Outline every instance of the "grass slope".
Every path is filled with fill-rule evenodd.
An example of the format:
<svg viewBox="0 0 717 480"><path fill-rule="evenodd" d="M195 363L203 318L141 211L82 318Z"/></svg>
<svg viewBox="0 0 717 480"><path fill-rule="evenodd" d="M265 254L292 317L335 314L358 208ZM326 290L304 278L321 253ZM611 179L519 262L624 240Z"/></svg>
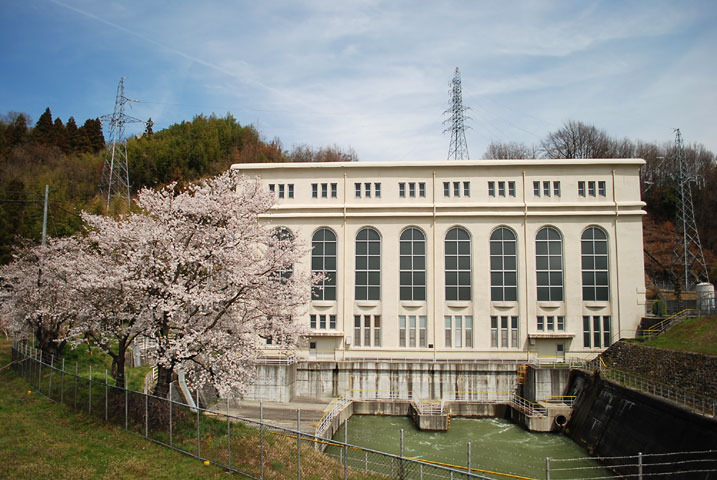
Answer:
<svg viewBox="0 0 717 480"><path fill-rule="evenodd" d="M138 436L103 423L29 391L27 384L10 369L4 367L10 363L10 343L3 340L0 344L0 438L0 478L27 479L50 478L55 480L68 479L100 479L104 478L139 479L210 479L228 478L219 467L203 465L200 461L150 442Z"/></svg>
<svg viewBox="0 0 717 480"><path fill-rule="evenodd" d="M717 316L707 316L686 320L668 330L655 338L645 342L644 345L674 350L686 351L713 355L717 355Z"/></svg>

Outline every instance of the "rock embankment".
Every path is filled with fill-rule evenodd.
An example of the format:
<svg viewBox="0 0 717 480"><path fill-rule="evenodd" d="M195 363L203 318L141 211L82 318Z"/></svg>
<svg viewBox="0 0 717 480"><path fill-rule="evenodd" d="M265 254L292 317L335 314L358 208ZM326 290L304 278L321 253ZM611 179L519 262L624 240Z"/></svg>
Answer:
<svg viewBox="0 0 717 480"><path fill-rule="evenodd" d="M681 390L717 399L717 356L686 352L672 351L622 341L614 344L603 355L603 359L609 366L661 384L669 385Z"/></svg>

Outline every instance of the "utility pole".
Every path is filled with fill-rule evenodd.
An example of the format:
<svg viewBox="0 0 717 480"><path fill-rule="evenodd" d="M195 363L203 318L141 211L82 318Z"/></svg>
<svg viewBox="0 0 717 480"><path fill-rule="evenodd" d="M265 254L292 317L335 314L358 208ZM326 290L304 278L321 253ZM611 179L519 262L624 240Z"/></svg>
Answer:
<svg viewBox="0 0 717 480"><path fill-rule="evenodd" d="M688 291L696 284L703 281L709 281L708 271L703 252L695 220L691 189L691 183L697 180L697 174L686 164L681 133L679 129L675 129L675 158L678 168L676 183L676 194L675 247L673 253L673 263L672 270L676 281L681 283L681 290Z"/></svg>
<svg viewBox="0 0 717 480"><path fill-rule="evenodd" d="M48 210L49 196L49 185L46 184L45 188L44 207L43 217L42 234L42 247L46 246L47 221Z"/></svg>
<svg viewBox="0 0 717 480"><path fill-rule="evenodd" d="M129 102L140 102L126 97L124 93L124 77L122 77L118 85L114 110L113 114L101 116L101 120L109 124L109 143L103 167L100 191L106 195L108 209L112 196L116 195L126 199L129 207L131 200L125 130L125 123L147 123L142 120L124 114L124 106Z"/></svg>
<svg viewBox="0 0 717 480"><path fill-rule="evenodd" d="M444 125L448 124L443 133L450 132L451 137L449 147L448 160L452 159L457 160L469 159L468 149L465 134L465 121L471 118L464 114L469 108L463 106L462 97L462 89L460 73L458 67L456 67L454 76L450 84L449 96L450 107L443 113L451 115L443 123Z"/></svg>

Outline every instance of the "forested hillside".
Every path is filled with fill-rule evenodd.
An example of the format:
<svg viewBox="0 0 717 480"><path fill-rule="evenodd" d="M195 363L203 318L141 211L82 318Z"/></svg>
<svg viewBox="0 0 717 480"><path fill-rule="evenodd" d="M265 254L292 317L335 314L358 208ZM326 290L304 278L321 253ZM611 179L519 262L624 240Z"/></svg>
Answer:
<svg viewBox="0 0 717 480"><path fill-rule="evenodd" d="M79 214L83 209L96 213L119 213L125 206L120 202L113 203L108 211L98 192L105 155L105 140L100 119L87 119L80 128L71 116L65 124L59 117L54 119L48 107L33 126L28 114L13 112L0 116L0 265L11 260L12 246L25 239L36 243L41 238L44 186L50 186L48 234L54 236L71 235L81 228ZM144 186L153 187L175 181L180 183L214 175L224 171L233 163L255 162L320 161L356 161L356 154L351 150L343 150L338 147L313 148L303 145L295 147L290 151L284 149L279 139L264 142L253 125L243 126L229 114L224 117L198 115L191 122L185 121L156 132L149 128L140 136L129 139L127 143L131 186L134 193Z"/></svg>

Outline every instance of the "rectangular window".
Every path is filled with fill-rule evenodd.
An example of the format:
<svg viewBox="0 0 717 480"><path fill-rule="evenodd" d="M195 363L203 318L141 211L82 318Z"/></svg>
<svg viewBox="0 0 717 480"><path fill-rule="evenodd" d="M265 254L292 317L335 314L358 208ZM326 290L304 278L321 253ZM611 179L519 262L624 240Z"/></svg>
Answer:
<svg viewBox="0 0 717 480"><path fill-rule="evenodd" d="M331 183L331 197L333 198L337 198L337 183Z"/></svg>
<svg viewBox="0 0 717 480"><path fill-rule="evenodd" d="M269 184L269 191L272 193L276 192L275 191L275 185L273 184Z"/></svg>
<svg viewBox="0 0 717 480"><path fill-rule="evenodd" d="M595 197L596 195L596 185L595 181L588 181L588 195L592 197Z"/></svg>
<svg viewBox="0 0 717 480"><path fill-rule="evenodd" d="M278 197L280 198L284 198L285 194L285 185L283 184L279 184L278 187Z"/></svg>
<svg viewBox="0 0 717 480"><path fill-rule="evenodd" d="M453 193L454 197L460 197L460 182L453 182Z"/></svg>
<svg viewBox="0 0 717 480"><path fill-rule="evenodd" d="M501 347L505 348L509 348L508 336L509 332L508 327L509 316L501 316L501 329L500 333L501 339Z"/></svg>
<svg viewBox="0 0 717 480"><path fill-rule="evenodd" d="M312 198L318 198L318 184L314 183L312 185Z"/></svg>
<svg viewBox="0 0 717 480"><path fill-rule="evenodd" d="M326 316L325 314L321 314L320 316L319 314L319 328L322 329L326 329Z"/></svg>
<svg viewBox="0 0 717 480"><path fill-rule="evenodd" d="M446 316L444 317L445 323L445 347L448 348L452 347L452 317L450 316Z"/></svg>
<svg viewBox="0 0 717 480"><path fill-rule="evenodd" d="M611 342L611 320L610 316L603 316L603 343L604 347L610 346Z"/></svg>
<svg viewBox="0 0 717 480"><path fill-rule="evenodd" d="M511 344L512 348L519 348L518 324L518 316L511 316Z"/></svg>
<svg viewBox="0 0 717 480"><path fill-rule="evenodd" d="M454 345L457 349L462 347L462 339L463 335L462 324L462 316L456 316L454 326Z"/></svg>
<svg viewBox="0 0 717 480"><path fill-rule="evenodd" d="M473 348L473 320L472 316L465 316L465 348Z"/></svg>
<svg viewBox="0 0 717 480"><path fill-rule="evenodd" d="M604 181L598 181L598 190L599 196L604 197L606 196L606 182Z"/></svg>
<svg viewBox="0 0 717 480"><path fill-rule="evenodd" d="M310 328L312 329L316 329L317 322L316 321L316 316L315 314L311 314L310 317Z"/></svg>
<svg viewBox="0 0 717 480"><path fill-rule="evenodd" d="M409 347L416 347L416 320L417 320L415 315L410 315L408 319L409 319Z"/></svg>
<svg viewBox="0 0 717 480"><path fill-rule="evenodd" d="M419 316L419 346L425 348L427 345L427 316Z"/></svg>
<svg viewBox="0 0 717 480"><path fill-rule="evenodd" d="M288 184L288 198L293 199L294 197L294 184Z"/></svg>
<svg viewBox="0 0 717 480"><path fill-rule="evenodd" d="M493 181L489 181L488 184L488 193L490 197L495 197L496 192L495 189L495 182Z"/></svg>
<svg viewBox="0 0 717 480"><path fill-rule="evenodd" d="M450 195L450 182L443 182L443 193L444 197L449 197Z"/></svg>
<svg viewBox="0 0 717 480"><path fill-rule="evenodd" d="M399 315L399 346L402 347L406 347L406 317L405 315L401 315L400 317Z"/></svg>
<svg viewBox="0 0 717 480"><path fill-rule="evenodd" d="M364 346L371 346L371 315L364 315Z"/></svg>
<svg viewBox="0 0 717 480"><path fill-rule="evenodd" d="M565 329L565 317L563 316L557 316L557 330L560 331L564 331Z"/></svg>
<svg viewBox="0 0 717 480"><path fill-rule="evenodd" d="M321 186L321 197L324 198L328 198L328 184L326 183L322 183Z"/></svg>
<svg viewBox="0 0 717 480"><path fill-rule="evenodd" d="M420 182L419 185L419 195L420 197L425 198L426 196L426 183L424 182Z"/></svg>
<svg viewBox="0 0 717 480"><path fill-rule="evenodd" d="M470 182L466 181L464 182L463 183L463 193L465 197L470 197Z"/></svg>
<svg viewBox="0 0 717 480"><path fill-rule="evenodd" d="M579 181L578 184L578 195L582 197L585 197L586 195L585 185L585 181Z"/></svg>
<svg viewBox="0 0 717 480"><path fill-rule="evenodd" d="M553 193L555 197L560 197L561 195L561 190L560 181L554 181L553 184Z"/></svg>
<svg viewBox="0 0 717 480"><path fill-rule="evenodd" d="M540 183L539 181L534 181L533 184L534 196L539 197L541 196Z"/></svg>
<svg viewBox="0 0 717 480"><path fill-rule="evenodd" d="M362 338L361 333L361 316L359 315L355 315L354 318L354 345L357 346L361 346L361 342Z"/></svg>
<svg viewBox="0 0 717 480"><path fill-rule="evenodd" d="M399 197L404 198L406 197L406 187L404 182L400 182L399 185Z"/></svg>
<svg viewBox="0 0 717 480"><path fill-rule="evenodd" d="M548 316L546 317L547 321L547 330L550 331L554 331L555 329L555 317L553 316Z"/></svg>
<svg viewBox="0 0 717 480"><path fill-rule="evenodd" d="M415 182L411 182L407 185L409 185L409 197L414 198L416 197L416 186Z"/></svg>
<svg viewBox="0 0 717 480"><path fill-rule="evenodd" d="M593 347L601 347L601 320L600 316L593 316Z"/></svg>
<svg viewBox="0 0 717 480"><path fill-rule="evenodd" d="M498 347L498 317L496 316L491 316L491 333L490 331L491 339L491 347L496 348Z"/></svg>
<svg viewBox="0 0 717 480"><path fill-rule="evenodd" d="M374 183L374 191L376 199L381 197L381 183Z"/></svg>
<svg viewBox="0 0 717 480"><path fill-rule="evenodd" d="M498 195L501 197L505 197L506 193L505 188L505 183L504 181L500 181L499 183L498 181Z"/></svg>
<svg viewBox="0 0 717 480"><path fill-rule="evenodd" d="M374 315L374 347L380 347L381 345L381 319L380 315L376 315L375 317Z"/></svg>
<svg viewBox="0 0 717 480"><path fill-rule="evenodd" d="M515 197L516 195L516 189L515 182L513 181L509 181L508 184L508 188L509 196L511 197Z"/></svg>
<svg viewBox="0 0 717 480"><path fill-rule="evenodd" d="M336 329L336 315L332 314L333 315L329 315L329 328L332 329Z"/></svg>
<svg viewBox="0 0 717 480"><path fill-rule="evenodd" d="M543 195L546 197L550 197L551 195L551 186L550 181L543 181Z"/></svg>
<svg viewBox="0 0 717 480"><path fill-rule="evenodd" d="M544 316L537 316L537 330L540 331L544 331L545 327Z"/></svg>
<svg viewBox="0 0 717 480"><path fill-rule="evenodd" d="M361 198L361 183L355 183L355 198Z"/></svg>
<svg viewBox="0 0 717 480"><path fill-rule="evenodd" d="M590 316L583 316L583 328L584 332L583 339L583 343L585 348L591 348L591 335L590 320Z"/></svg>
<svg viewBox="0 0 717 480"><path fill-rule="evenodd" d="M371 196L371 183L365 183L364 186L365 192L365 196L366 198L370 198Z"/></svg>

